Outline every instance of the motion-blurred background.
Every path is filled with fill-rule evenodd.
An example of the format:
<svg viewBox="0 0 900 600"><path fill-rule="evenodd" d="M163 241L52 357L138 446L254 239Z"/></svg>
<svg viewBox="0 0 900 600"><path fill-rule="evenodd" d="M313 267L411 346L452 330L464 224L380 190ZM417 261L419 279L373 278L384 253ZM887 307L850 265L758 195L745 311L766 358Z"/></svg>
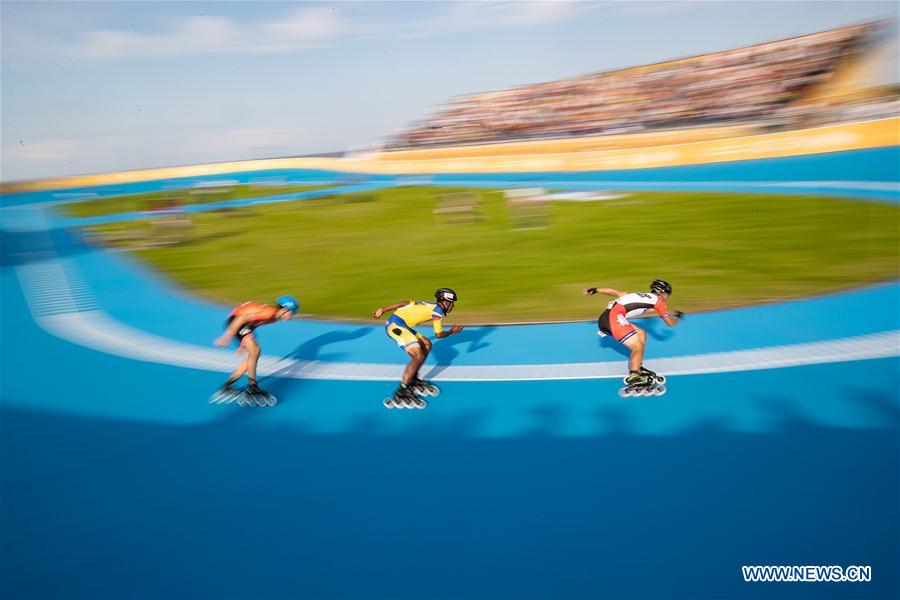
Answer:
<svg viewBox="0 0 900 600"><path fill-rule="evenodd" d="M607 3L261 4L252 18L245 4L222 4L207 12L193 6L159 4L159 15L140 4L10 4L4 7L3 192L74 188L53 197L65 203L60 213L95 243L130 249L193 292L226 304L298 290L308 314L360 321L387 299L420 294L449 283L467 292L456 316L470 324L589 319L577 291L600 283L638 290L655 276L677 281L679 304L690 312L819 294L897 276L895 206L841 198L895 197L898 100L896 7L889 3ZM15 183L11 179L246 158L275 159L280 148L264 140L282 139L281 156L293 149L344 151L310 157ZM258 202L301 198L303 202Z"/></svg>

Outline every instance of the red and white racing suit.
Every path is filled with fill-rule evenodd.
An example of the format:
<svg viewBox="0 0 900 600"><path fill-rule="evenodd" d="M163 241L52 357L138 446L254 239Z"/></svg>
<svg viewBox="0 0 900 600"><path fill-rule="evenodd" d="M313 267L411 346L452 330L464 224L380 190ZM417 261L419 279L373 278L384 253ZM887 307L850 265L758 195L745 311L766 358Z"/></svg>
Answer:
<svg viewBox="0 0 900 600"><path fill-rule="evenodd" d="M606 309L600 316L598 320L599 335L610 335L619 342L623 342L637 333L636 327L629 322L628 318L641 315L650 310L654 310L661 316L665 317L670 316L664 299L653 293L642 293L633 292L624 295L609 303Z"/></svg>

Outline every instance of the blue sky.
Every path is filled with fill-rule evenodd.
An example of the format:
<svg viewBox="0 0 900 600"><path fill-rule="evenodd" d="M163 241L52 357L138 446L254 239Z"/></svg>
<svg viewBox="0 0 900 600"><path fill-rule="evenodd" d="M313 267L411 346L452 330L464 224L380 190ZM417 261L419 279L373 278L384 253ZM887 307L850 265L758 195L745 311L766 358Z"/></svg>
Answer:
<svg viewBox="0 0 900 600"><path fill-rule="evenodd" d="M0 178L4 181L141 168L346 150L376 141L424 115L452 96L651 62L778 39L878 17L898 17L897 2L359 2L1 2L2 24L2 159ZM896 61L883 76L896 81Z"/></svg>

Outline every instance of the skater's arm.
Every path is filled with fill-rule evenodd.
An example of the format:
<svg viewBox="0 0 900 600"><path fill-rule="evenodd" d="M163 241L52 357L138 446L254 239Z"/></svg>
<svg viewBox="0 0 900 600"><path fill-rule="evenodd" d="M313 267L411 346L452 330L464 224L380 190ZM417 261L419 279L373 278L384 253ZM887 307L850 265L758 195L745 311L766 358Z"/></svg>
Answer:
<svg viewBox="0 0 900 600"><path fill-rule="evenodd" d="M373 317L377 319L387 312L390 312L405 306L411 302L409 301L400 301L402 302L395 303L388 306L377 309L373 314Z"/></svg>
<svg viewBox="0 0 900 600"><path fill-rule="evenodd" d="M654 313L662 318L668 326L673 327L678 324L685 314L680 311L670 312L664 299L660 296L654 308L646 313L645 314L649 316L654 316L649 313Z"/></svg>
<svg viewBox="0 0 900 600"><path fill-rule="evenodd" d="M230 340L235 336L240 328L252 320L249 315L240 315L233 319L224 333L221 337L215 340L215 344L221 346L227 345Z"/></svg>
<svg viewBox="0 0 900 600"><path fill-rule="evenodd" d="M630 317L633 319L637 319L654 318L659 317L663 319L669 326L674 326L675 322L673 318L671 318L675 315L670 315L668 314L664 315L653 309L650 309L641 315L634 317Z"/></svg>
<svg viewBox="0 0 900 600"><path fill-rule="evenodd" d="M666 315L661 315L666 324L673 328L676 325L681 322L684 317L684 313L681 311L675 311Z"/></svg>
<svg viewBox="0 0 900 600"><path fill-rule="evenodd" d="M465 327L458 325L454 325L450 330L446 330L436 331L435 335L438 339L442 339L454 334L461 332Z"/></svg>
<svg viewBox="0 0 900 600"><path fill-rule="evenodd" d="M599 293L618 298L627 294L626 292L612 288L603 288L594 287L583 290L583 295L594 295Z"/></svg>

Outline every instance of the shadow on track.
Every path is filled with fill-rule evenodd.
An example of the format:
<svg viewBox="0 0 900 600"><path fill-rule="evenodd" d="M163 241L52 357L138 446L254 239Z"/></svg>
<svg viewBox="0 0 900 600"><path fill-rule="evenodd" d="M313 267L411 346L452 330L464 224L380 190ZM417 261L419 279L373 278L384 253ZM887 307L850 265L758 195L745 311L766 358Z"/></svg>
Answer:
<svg viewBox="0 0 900 600"><path fill-rule="evenodd" d="M310 339L304 342L282 358L306 361L325 361L340 362L347 356L348 352L337 352L323 353L323 348L329 345L356 340L370 333L373 329L366 327L361 327L352 331L336 331L323 334ZM281 401L287 398L289 392L294 396L305 380L289 377L293 374L298 372L302 367L295 364L286 367L259 379L260 386L276 396Z"/></svg>
<svg viewBox="0 0 900 600"><path fill-rule="evenodd" d="M437 364L429 367L428 360L422 369L427 371L424 379L431 379L438 375L449 366L462 354L472 354L490 346L492 343L483 340L498 328L494 326L487 326L485 327L475 327L463 330L462 332L441 340L437 340L433 345L429 360L433 359Z"/></svg>
<svg viewBox="0 0 900 600"><path fill-rule="evenodd" d="M674 330L666 325L661 319L655 318L643 319L635 321L636 326L640 327L646 331L648 336L652 341L663 342L667 341L672 338L675 334ZM597 336L597 344L600 348L614 351L627 359L630 355L630 350L624 345L614 340L612 336ZM652 349L652 344L648 344L648 350Z"/></svg>

